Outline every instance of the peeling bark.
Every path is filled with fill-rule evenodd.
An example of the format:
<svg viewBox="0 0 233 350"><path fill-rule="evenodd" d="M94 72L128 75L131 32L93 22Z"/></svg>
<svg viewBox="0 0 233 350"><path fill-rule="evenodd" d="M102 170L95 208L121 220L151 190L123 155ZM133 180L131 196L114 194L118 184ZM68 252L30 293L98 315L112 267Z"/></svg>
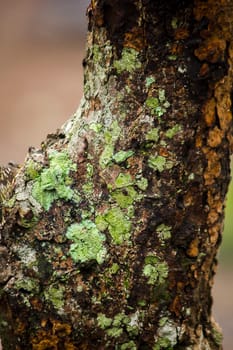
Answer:
<svg viewBox="0 0 233 350"><path fill-rule="evenodd" d="M0 330L4 350L23 349L187 349L221 349L221 334L211 315L211 289L217 264L216 255L221 239L224 203L230 176L230 155L232 140L232 107L231 103L233 46L232 41L233 3L228 1L209 1L93 0L88 10L89 22L86 57L84 61L84 97L76 114L55 134L49 135L39 150L32 149L2 199L1 210L2 214L0 258L4 268L0 274Z"/></svg>

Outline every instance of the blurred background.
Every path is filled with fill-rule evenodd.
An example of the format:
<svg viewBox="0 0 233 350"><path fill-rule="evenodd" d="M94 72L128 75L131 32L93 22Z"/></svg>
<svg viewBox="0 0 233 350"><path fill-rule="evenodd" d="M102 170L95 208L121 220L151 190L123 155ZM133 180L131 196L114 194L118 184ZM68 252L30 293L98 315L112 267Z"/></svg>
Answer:
<svg viewBox="0 0 233 350"><path fill-rule="evenodd" d="M85 37L87 22L85 15L89 0L13 0L4 2L0 0L0 75L1 79L0 88L0 163L5 164L10 161L21 163L25 157L29 146L38 147L48 133L53 132L63 124L77 109L82 93L83 80L82 73L82 62L85 52ZM223 242L219 256L220 262L213 292L214 304L214 316L223 329L224 337L224 350L232 350L233 338L233 253L233 184L231 184L226 211L226 218Z"/></svg>

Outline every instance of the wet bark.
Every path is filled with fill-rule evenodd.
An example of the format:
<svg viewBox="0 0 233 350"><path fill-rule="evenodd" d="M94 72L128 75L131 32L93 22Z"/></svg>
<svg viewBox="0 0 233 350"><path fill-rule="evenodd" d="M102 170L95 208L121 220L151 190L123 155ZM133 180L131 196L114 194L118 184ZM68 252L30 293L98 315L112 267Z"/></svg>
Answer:
<svg viewBox="0 0 233 350"><path fill-rule="evenodd" d="M1 194L1 217L0 330L4 350L23 349L212 349L221 349L221 334L211 315L211 289L217 264L216 255L221 239L224 203L230 176L230 155L232 139L232 68L233 50L232 39L233 3L226 0L216 1L93 0L88 9L89 22L86 57L84 61L84 97L76 114L55 134L49 135L39 150L30 149L27 158L12 181L7 181L7 190Z"/></svg>

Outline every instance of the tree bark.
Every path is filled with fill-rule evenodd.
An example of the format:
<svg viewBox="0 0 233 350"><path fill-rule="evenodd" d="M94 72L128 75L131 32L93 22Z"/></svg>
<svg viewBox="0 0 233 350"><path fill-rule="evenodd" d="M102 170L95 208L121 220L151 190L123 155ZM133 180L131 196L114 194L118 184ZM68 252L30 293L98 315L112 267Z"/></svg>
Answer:
<svg viewBox="0 0 233 350"><path fill-rule="evenodd" d="M0 330L4 350L41 349L196 349L221 349L221 334L211 315L211 289L217 264L216 255L221 239L225 198L230 176L230 154L232 139L232 70L233 48L232 41L233 1L218 1L93 0L88 9L89 22L86 57L84 61L84 97L76 114L55 134L49 135L39 150L31 148L25 161L11 181L5 176L1 192L1 217Z"/></svg>

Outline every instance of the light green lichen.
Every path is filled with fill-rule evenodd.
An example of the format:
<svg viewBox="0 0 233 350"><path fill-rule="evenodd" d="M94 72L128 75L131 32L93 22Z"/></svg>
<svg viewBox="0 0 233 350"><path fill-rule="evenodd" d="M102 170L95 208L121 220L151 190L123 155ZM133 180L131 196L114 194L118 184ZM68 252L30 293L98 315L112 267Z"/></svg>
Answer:
<svg viewBox="0 0 233 350"><path fill-rule="evenodd" d="M141 177L135 181L137 182L135 183L138 188L143 191L145 191L146 190L148 186L148 182L147 178L143 177Z"/></svg>
<svg viewBox="0 0 233 350"><path fill-rule="evenodd" d="M114 145L112 144L107 144L104 148L103 152L101 154L99 159L99 163L101 167L101 168L105 168L109 163L111 163L114 152Z"/></svg>
<svg viewBox="0 0 233 350"><path fill-rule="evenodd" d="M108 228L108 224L106 220L105 219L105 215L97 215L97 217L95 219L95 223L97 227L100 231L104 231Z"/></svg>
<svg viewBox="0 0 233 350"><path fill-rule="evenodd" d="M146 88L148 88L156 81L154 77L152 76L150 76L146 78L146 84L145 82Z"/></svg>
<svg viewBox="0 0 233 350"><path fill-rule="evenodd" d="M173 350L173 346L172 348L171 343L169 340L170 339L163 338L165 339L159 339L157 340L155 345L153 346L153 350L162 350L160 349L167 350Z"/></svg>
<svg viewBox="0 0 233 350"><path fill-rule="evenodd" d="M135 212L134 207L133 205L129 205L127 209L127 216L130 218L134 217Z"/></svg>
<svg viewBox="0 0 233 350"><path fill-rule="evenodd" d="M132 203L133 205L134 199L137 193L132 187L129 187L123 192L119 190L114 191L111 195L114 200L116 201L120 208L128 208ZM135 194L131 192L130 194L130 190L135 192ZM126 192L127 190L127 194Z"/></svg>
<svg viewBox="0 0 233 350"><path fill-rule="evenodd" d="M54 307L54 308L59 310L60 309L64 306L64 294L65 288L64 286L60 286L50 285L46 291L45 289L44 295L46 300L51 303Z"/></svg>
<svg viewBox="0 0 233 350"><path fill-rule="evenodd" d="M216 343L219 347L220 346L222 345L223 337L223 336L220 330L219 330L215 327L212 328L212 333L211 333L214 339L215 345Z"/></svg>
<svg viewBox="0 0 233 350"><path fill-rule="evenodd" d="M161 171L165 170L166 166L166 158L162 156L150 156L148 160L148 164L152 169L157 170L160 172L163 172Z"/></svg>
<svg viewBox="0 0 233 350"><path fill-rule="evenodd" d="M157 337L155 345L153 346L153 350L159 350L161 349L172 350L177 343L178 335L178 328L174 322L167 317L162 317L159 322L159 327L157 333Z"/></svg>
<svg viewBox="0 0 233 350"><path fill-rule="evenodd" d="M136 344L132 341L125 343L120 346L120 350L137 350L137 348Z"/></svg>
<svg viewBox="0 0 233 350"><path fill-rule="evenodd" d="M175 55L169 55L167 56L168 60L173 61L177 60L178 57Z"/></svg>
<svg viewBox="0 0 233 350"><path fill-rule="evenodd" d="M114 151L114 147L115 143L119 137L121 130L121 129L117 121L114 121L106 132L105 131L104 138L104 148L100 156L99 161L101 168L106 168L113 160Z"/></svg>
<svg viewBox="0 0 233 350"><path fill-rule="evenodd" d="M89 125L89 129L92 130L97 133L101 132L103 128L103 125L99 123L92 123Z"/></svg>
<svg viewBox="0 0 233 350"><path fill-rule="evenodd" d="M97 323L100 328L105 330L108 336L116 338L120 336L123 332L125 328L126 329L128 334L133 337L138 335L139 330L139 326L135 321L135 314L131 315L132 316L126 315L124 314L126 313L120 313L116 314L113 318L105 317L107 316L101 313L97 315ZM122 348L128 349L128 347L124 347ZM129 343L132 344L132 342Z"/></svg>
<svg viewBox="0 0 233 350"><path fill-rule="evenodd" d="M36 179L39 175L41 170L41 165L35 162L31 159L27 161L25 167L25 172L26 180L32 180Z"/></svg>
<svg viewBox="0 0 233 350"><path fill-rule="evenodd" d="M99 264L103 263L106 257L107 252L104 246L105 237L98 229L95 223L88 219L86 219L79 223L72 224L67 230L66 237L74 242L70 247L70 254L73 260L76 262L84 263L95 260Z"/></svg>
<svg viewBox="0 0 233 350"><path fill-rule="evenodd" d="M113 263L112 265L108 270L108 271L110 275L114 275L115 274L119 271L120 267L117 263Z"/></svg>
<svg viewBox="0 0 233 350"><path fill-rule="evenodd" d="M163 244L163 241L167 240L171 238L171 227L164 224L159 225L156 229L156 230L161 241Z"/></svg>
<svg viewBox="0 0 233 350"><path fill-rule="evenodd" d="M82 189L85 194L90 196L91 194L92 196L93 190L93 182L91 181L89 181L85 183L82 187Z"/></svg>
<svg viewBox="0 0 233 350"><path fill-rule="evenodd" d="M175 125L175 126L171 128L166 131L165 136L170 139L172 139L178 132L182 130L182 127L178 124Z"/></svg>
<svg viewBox="0 0 233 350"><path fill-rule="evenodd" d="M157 117L161 117L166 111L170 106L170 102L166 101L165 95L165 91L163 89L159 89L158 92L158 97L151 96L147 97L146 101L145 102L146 107L148 107L153 115L156 115Z"/></svg>
<svg viewBox="0 0 233 350"><path fill-rule="evenodd" d="M165 94L165 90L164 89L160 89L159 88L158 93L159 102L162 103L166 101Z"/></svg>
<svg viewBox="0 0 233 350"><path fill-rule="evenodd" d="M117 120L114 120L111 125L108 132L105 133L105 138L106 142L116 142L121 132L121 129L119 125Z"/></svg>
<svg viewBox="0 0 233 350"><path fill-rule="evenodd" d="M128 173L120 173L117 178L116 177L115 184L116 188L121 188L133 185L134 182L130 174Z"/></svg>
<svg viewBox="0 0 233 350"><path fill-rule="evenodd" d="M131 48L123 48L121 58L120 60L117 60L113 63L114 69L115 67L118 73L122 73L123 71L127 71L131 73L137 69L141 68L141 63L138 58L138 53L135 49Z"/></svg>
<svg viewBox="0 0 233 350"><path fill-rule="evenodd" d="M156 114L156 111L159 106L159 101L157 97L153 97L151 96L147 98L145 103L147 107L149 107L153 113L154 114Z"/></svg>
<svg viewBox="0 0 233 350"><path fill-rule="evenodd" d="M97 44L93 44L92 50L93 58L93 62L97 63L101 62L102 57L102 53L100 48Z"/></svg>
<svg viewBox="0 0 233 350"><path fill-rule="evenodd" d="M189 180L191 181L195 179L195 175L196 174L192 173L188 176L188 180Z"/></svg>
<svg viewBox="0 0 233 350"><path fill-rule="evenodd" d="M37 293L39 292L39 282L36 280L32 278L27 277L23 277L25 278L16 281L14 285L17 290L23 290L30 293L30 292Z"/></svg>
<svg viewBox="0 0 233 350"><path fill-rule="evenodd" d="M128 240L130 234L131 228L131 223L129 220L120 208L116 207L111 209L110 209L105 216L105 219L108 224L108 229L111 236L113 240L116 244L121 244L126 240Z"/></svg>
<svg viewBox="0 0 233 350"><path fill-rule="evenodd" d="M112 318L106 317L107 316L102 313L99 313L97 317L97 322L98 326L102 329L106 329L106 328L110 327L113 321Z"/></svg>
<svg viewBox="0 0 233 350"><path fill-rule="evenodd" d="M41 173L35 179L33 185L32 191L32 195L37 202L46 210L48 210L53 202L58 199L70 200L73 196L74 192L71 187L72 180L69 174L71 170L76 170L76 166L71 160L66 152L60 152L54 151L49 154L49 167L43 169Z"/></svg>
<svg viewBox="0 0 233 350"><path fill-rule="evenodd" d="M123 162L133 155L135 153L131 150L127 151L120 151L114 154L113 159L116 163L121 163Z"/></svg>
<svg viewBox="0 0 233 350"><path fill-rule="evenodd" d="M148 284L153 284L151 285L159 284L163 284L166 280L168 276L168 267L166 263L167 262L162 262L158 257L153 255L150 255L145 258L145 264L143 270L143 274L148 280Z"/></svg>
<svg viewBox="0 0 233 350"><path fill-rule="evenodd" d="M173 29L177 29L178 25L178 19L175 17L173 17L171 21L171 25Z"/></svg>
<svg viewBox="0 0 233 350"><path fill-rule="evenodd" d="M147 141L149 141L158 142L159 138L159 128L152 128L146 135L146 137L145 137Z"/></svg>
<svg viewBox="0 0 233 350"><path fill-rule="evenodd" d="M92 179L94 171L94 168L92 164L88 163L86 167L86 181L82 187L83 192L88 196L91 196L93 192L93 187L94 187L93 183L93 179Z"/></svg>
<svg viewBox="0 0 233 350"><path fill-rule="evenodd" d="M121 244L129 239L131 228L131 223L128 216L118 207L114 207L110 209L103 215L98 215L96 218L96 225L100 231L102 231L108 228L110 234L115 244Z"/></svg>

